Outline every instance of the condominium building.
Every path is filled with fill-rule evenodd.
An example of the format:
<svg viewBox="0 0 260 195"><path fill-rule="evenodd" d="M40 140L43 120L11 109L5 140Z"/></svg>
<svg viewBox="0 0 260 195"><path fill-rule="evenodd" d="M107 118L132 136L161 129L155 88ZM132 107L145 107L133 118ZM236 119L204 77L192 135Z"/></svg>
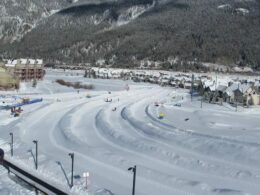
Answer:
<svg viewBox="0 0 260 195"><path fill-rule="evenodd" d="M8 60L8 61L5 65L5 66L10 73L11 73L17 78L22 81L39 80L43 79L45 72L44 67L43 60L39 59L19 59L17 60Z"/></svg>

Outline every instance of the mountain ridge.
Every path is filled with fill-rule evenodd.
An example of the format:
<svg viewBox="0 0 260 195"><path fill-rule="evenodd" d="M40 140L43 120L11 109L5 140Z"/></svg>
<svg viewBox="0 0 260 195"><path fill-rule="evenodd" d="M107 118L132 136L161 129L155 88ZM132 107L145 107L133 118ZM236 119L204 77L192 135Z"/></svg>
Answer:
<svg viewBox="0 0 260 195"><path fill-rule="evenodd" d="M96 4L83 4L78 2L62 9L43 20L33 29L18 41L10 44L3 50L0 53L4 57L40 57L48 60L71 63L80 63L84 62L94 64L98 61L103 60L106 64L110 64L114 66L138 66L142 60L150 60L160 62L167 68L173 68L169 59L176 58L185 61L202 61L225 64L237 64L242 66L249 65L254 68L259 68L260 64L260 58L258 54L260 50L260 39L259 35L260 29L259 1L246 1L224 0L217 1L211 0L200 0L195 2L190 0L171 0L163 1L141 0L143 1L134 0L132 1L107 1Z"/></svg>

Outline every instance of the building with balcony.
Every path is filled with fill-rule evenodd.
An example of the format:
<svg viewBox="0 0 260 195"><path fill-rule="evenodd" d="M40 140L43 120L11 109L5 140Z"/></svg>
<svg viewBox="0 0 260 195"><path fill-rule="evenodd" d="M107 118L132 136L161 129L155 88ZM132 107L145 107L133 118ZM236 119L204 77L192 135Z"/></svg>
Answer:
<svg viewBox="0 0 260 195"><path fill-rule="evenodd" d="M8 60L5 66L10 73L12 74L21 81L41 80L42 80L45 74L43 60L39 59L19 59L17 60Z"/></svg>

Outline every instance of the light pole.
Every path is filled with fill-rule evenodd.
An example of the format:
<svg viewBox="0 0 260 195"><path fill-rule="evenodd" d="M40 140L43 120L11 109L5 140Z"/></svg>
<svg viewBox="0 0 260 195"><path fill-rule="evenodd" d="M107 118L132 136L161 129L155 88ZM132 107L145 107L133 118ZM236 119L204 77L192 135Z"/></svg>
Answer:
<svg viewBox="0 0 260 195"><path fill-rule="evenodd" d="M202 96L201 99L201 103L200 107L202 108L203 106L203 102L204 96Z"/></svg>
<svg viewBox="0 0 260 195"><path fill-rule="evenodd" d="M37 171L38 167L38 140L33 140L33 142L36 146L36 150L35 161L35 167Z"/></svg>
<svg viewBox="0 0 260 195"><path fill-rule="evenodd" d="M71 174L71 189L73 186L73 178L74 174L73 176L74 172L74 153L69 153L68 155L70 156L72 161Z"/></svg>
<svg viewBox="0 0 260 195"><path fill-rule="evenodd" d="M10 142L11 150L11 156L13 156L13 133L9 133L9 134L11 137L11 144Z"/></svg>
<svg viewBox="0 0 260 195"><path fill-rule="evenodd" d="M135 195L135 189L136 175L136 165L133 167L128 168L128 171L131 171L132 169L133 173L133 184L132 191L132 195Z"/></svg>
<svg viewBox="0 0 260 195"><path fill-rule="evenodd" d="M69 180L65 171L61 163L62 162L57 161L56 162L60 167L64 175L68 185L70 188L70 185Z"/></svg>

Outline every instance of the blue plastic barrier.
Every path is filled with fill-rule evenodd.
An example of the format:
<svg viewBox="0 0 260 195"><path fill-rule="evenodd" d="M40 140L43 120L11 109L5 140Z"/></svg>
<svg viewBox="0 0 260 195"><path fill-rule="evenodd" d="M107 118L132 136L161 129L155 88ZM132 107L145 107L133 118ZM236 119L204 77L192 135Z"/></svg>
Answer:
<svg viewBox="0 0 260 195"><path fill-rule="evenodd" d="M13 107L20 107L26 105L34 104L35 103L42 102L43 101L42 97L41 99L36 99L23 103L21 103L17 104L11 106Z"/></svg>
<svg viewBox="0 0 260 195"><path fill-rule="evenodd" d="M13 107L19 107L32 104L40 102L44 101L43 100L42 98L38 99L34 99L30 101L22 103L14 104L12 105L0 106L0 109L7 109L7 110L12 108Z"/></svg>
<svg viewBox="0 0 260 195"><path fill-rule="evenodd" d="M200 92L193 92L191 93L190 91L190 94L194 97L201 95L198 93Z"/></svg>

